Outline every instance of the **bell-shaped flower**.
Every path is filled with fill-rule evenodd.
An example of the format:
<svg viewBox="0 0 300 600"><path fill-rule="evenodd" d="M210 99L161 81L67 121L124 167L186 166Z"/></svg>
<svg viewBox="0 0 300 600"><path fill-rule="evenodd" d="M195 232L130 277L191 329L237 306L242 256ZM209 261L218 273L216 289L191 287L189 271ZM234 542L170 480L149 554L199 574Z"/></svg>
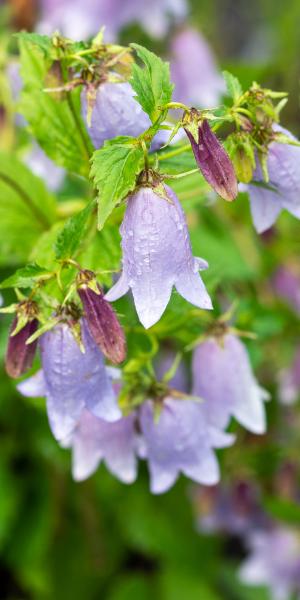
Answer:
<svg viewBox="0 0 300 600"><path fill-rule="evenodd" d="M84 410L81 415L78 424L73 432L67 445L72 448L72 468L73 476L76 481L80 481L86 479L94 473L102 461L104 462L109 471L124 483L131 483L136 479L137 469L137 461L135 451L136 444L135 439L135 415L133 414L121 418L113 423L105 421Z"/></svg>
<svg viewBox="0 0 300 600"><path fill-rule="evenodd" d="M293 265L290 266L286 265L284 266L280 266L272 278L273 287L277 295L288 303L295 312L300 316L300 272L298 267L293 268Z"/></svg>
<svg viewBox="0 0 300 600"><path fill-rule="evenodd" d="M226 333L222 338L208 337L195 348L193 359L193 394L203 398L203 408L210 423L222 429L226 428L232 416L248 430L254 433L261 434L266 431L266 422L264 402L268 397L268 393L260 387L254 376L246 349L238 337L230 333Z"/></svg>
<svg viewBox="0 0 300 600"><path fill-rule="evenodd" d="M136 100L134 91L130 84L126 82L104 82L97 88L95 100L91 104L91 116L89 122L88 92L86 88L82 89L81 97L82 113L91 140L96 149L101 148L106 140L109 140L122 135L137 137L151 126L151 122L148 116L142 109L140 105ZM154 137L151 146L151 151L155 151L165 144L170 136L169 130L160 130ZM182 136L181 131L173 138L173 142L178 141Z"/></svg>
<svg viewBox="0 0 300 600"><path fill-rule="evenodd" d="M90 334L86 324L83 318L82 323L82 341L86 352L82 352L73 335L69 326L65 323L61 323L42 336L40 342L42 365L42 372L30 379L24 381L18 387L20 392L28 396L46 396L49 422L54 436L60 441L65 439L72 433L80 418L82 412L85 407L96 416L110 422L118 420L121 416L110 377L104 363L102 354Z"/></svg>
<svg viewBox="0 0 300 600"><path fill-rule="evenodd" d="M156 420L153 402L149 400L141 406L139 419L140 427L143 438L139 453L141 457L147 459L150 475L150 490L156 494L163 493L173 486L180 472L195 481L207 485L213 485L219 481L219 466L213 448L221 448L232 444L234 437L210 426L207 421L201 405L191 400L180 400L169 397L165 397L158 417Z"/></svg>
<svg viewBox="0 0 300 600"><path fill-rule="evenodd" d="M220 102L222 96L225 92L225 83L217 67L212 51L204 37L197 31L191 28L186 27L177 33L171 42L171 79L175 85L174 96L174 100L185 103L189 106L197 106L207 108L217 106Z"/></svg>
<svg viewBox="0 0 300 600"><path fill-rule="evenodd" d="M300 397L300 346L297 349L291 366L284 369L279 372L279 398L280 402L284 405L291 405L295 403Z"/></svg>
<svg viewBox="0 0 300 600"><path fill-rule="evenodd" d="M300 541L295 531L282 527L277 527L272 529L263 531L258 531L249 536L248 543L250 551L250 555L246 558L239 571L240 578L244 583L254 586L267 586L269 590L271 598L275 600L290 600L292 594L295 593L295 598L300 596Z"/></svg>
<svg viewBox="0 0 300 600"><path fill-rule="evenodd" d="M166 198L158 195L152 187L141 187L128 197L127 206L123 222L121 227L123 258L123 269L121 277L106 295L106 300L113 301L121 297L131 288L137 312L140 320L144 327L148 328L155 324L161 317L169 301L173 286L177 289L178 293L191 303L201 308L212 309L211 301L198 271L207 267L207 263L201 259L193 257L185 217L178 199L175 194L169 187L165 186L164 190Z"/></svg>
<svg viewBox="0 0 300 600"><path fill-rule="evenodd" d="M285 209L297 218L300 218L300 173L299 169L300 153L300 146L291 145L274 141L269 146L267 164L269 176L269 180L268 184L272 189L267 189L258 185L249 184L240 186L242 191L248 191L249 195L251 212L255 229L258 233L262 233L271 227L276 221L281 211ZM261 168L258 163L252 180L264 183ZM292 141L297 139L290 132L277 125L274 130L284 134L289 137Z"/></svg>

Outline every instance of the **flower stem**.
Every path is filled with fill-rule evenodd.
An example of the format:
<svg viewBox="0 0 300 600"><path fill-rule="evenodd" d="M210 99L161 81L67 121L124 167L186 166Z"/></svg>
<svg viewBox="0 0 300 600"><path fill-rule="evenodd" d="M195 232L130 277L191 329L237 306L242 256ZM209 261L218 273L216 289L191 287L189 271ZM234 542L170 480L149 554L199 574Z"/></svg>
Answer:
<svg viewBox="0 0 300 600"><path fill-rule="evenodd" d="M194 169L184 172L177 174L163 174L164 179L178 179L197 173L199 173L199 168L194 168Z"/></svg>
<svg viewBox="0 0 300 600"><path fill-rule="evenodd" d="M168 152L164 153L160 155L158 153L158 159L159 161L166 160L173 157L181 154L190 150L191 150L191 147L189 143L187 144L186 144Z"/></svg>

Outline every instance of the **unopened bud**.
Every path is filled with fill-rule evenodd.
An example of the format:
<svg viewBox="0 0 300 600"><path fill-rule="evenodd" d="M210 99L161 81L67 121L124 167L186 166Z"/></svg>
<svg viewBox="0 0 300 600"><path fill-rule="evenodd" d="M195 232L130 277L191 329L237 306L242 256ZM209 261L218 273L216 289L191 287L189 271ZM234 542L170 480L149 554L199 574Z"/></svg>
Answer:
<svg viewBox="0 0 300 600"><path fill-rule="evenodd" d="M38 327L37 312L37 305L33 302L26 301L20 303L17 311L17 315L14 319L12 325L9 338L5 362L6 371L10 377L17 378L24 374L32 365L37 345L37 339L30 344L26 344L27 340L34 334Z"/></svg>
<svg viewBox="0 0 300 600"><path fill-rule="evenodd" d="M186 118L185 131L190 141L194 153L195 159L204 177L216 192L224 199L228 201L234 200L238 193L238 188L237 181L233 165L229 157L216 136L212 131L207 120L203 119L199 119L199 115L198 111L192 109L191 113Z"/></svg>
<svg viewBox="0 0 300 600"><path fill-rule="evenodd" d="M110 304L105 300L101 289L96 280L93 272L86 270L79 273L77 281L78 288L77 290L83 305L85 316L90 333L98 346L106 357L113 363L120 363L125 359L126 353L126 344L123 330Z"/></svg>

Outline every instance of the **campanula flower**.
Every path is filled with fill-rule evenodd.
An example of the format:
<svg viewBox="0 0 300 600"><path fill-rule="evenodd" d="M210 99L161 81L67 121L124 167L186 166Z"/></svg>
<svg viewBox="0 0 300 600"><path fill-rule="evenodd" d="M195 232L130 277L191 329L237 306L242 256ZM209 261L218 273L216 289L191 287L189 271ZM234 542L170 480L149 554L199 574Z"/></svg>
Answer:
<svg viewBox="0 0 300 600"><path fill-rule="evenodd" d="M223 78L219 72L212 52L207 42L199 32L191 28L184 28L175 35L171 42L171 79L175 85L174 96L174 100L185 103L189 106L195 106L208 108L217 106L220 103L221 97L225 92L225 84Z"/></svg>
<svg viewBox="0 0 300 600"><path fill-rule="evenodd" d="M165 185L164 192L168 197L160 197L152 187L141 187L128 197L125 216L121 227L123 258L123 269L121 277L106 295L106 300L113 301L122 296L131 288L139 319L144 327L148 328L155 324L161 317L170 299L173 286L175 286L179 294L194 305L204 309L212 309L212 304L198 271L204 269L209 265L201 259L193 257L191 248L186 220L178 199L175 194L169 187Z"/></svg>
<svg viewBox="0 0 300 600"><path fill-rule="evenodd" d="M193 394L203 398L203 408L210 423L222 429L226 428L232 416L248 430L254 433L261 434L266 431L266 422L264 402L268 397L267 392L260 387L254 376L246 349L240 339L231 333L226 333L222 338L208 337L196 347L193 357Z"/></svg>
<svg viewBox="0 0 300 600"><path fill-rule="evenodd" d="M82 323L82 341L86 352L82 352L67 323L60 323L41 337L40 345L42 364L42 372L32 378L21 383L18 388L24 395L31 396L39 395L46 396L49 422L54 436L60 441L65 439L72 433L80 418L82 412L85 407L95 415L109 422L117 421L121 416L111 380L103 362L103 356L90 334L87 326L83 318Z"/></svg>
<svg viewBox="0 0 300 600"><path fill-rule="evenodd" d="M280 143L273 141L269 146L267 164L269 176L269 183L271 189L252 184L241 186L241 190L246 190L249 194L251 213L255 229L258 233L262 233L271 227L276 221L281 211L285 209L297 218L300 218L300 173L299 169L300 151L300 147L298 146ZM263 178L261 168L257 162L257 167L253 179L254 182L263 183ZM274 130L284 134L292 140L297 140L289 131L277 125Z"/></svg>
<svg viewBox="0 0 300 600"><path fill-rule="evenodd" d="M143 404L140 410L140 427L143 438L143 442L140 449L140 456L147 459L150 476L150 490L156 494L162 493L172 487L181 472L196 482L211 486L219 481L219 469L218 462L213 449L232 445L233 437L208 425L205 415L202 411L202 406L193 400L180 400L169 397L165 397L158 418L154 418L154 403L150 400Z"/></svg>
<svg viewBox="0 0 300 600"><path fill-rule="evenodd" d="M137 461L135 451L135 428L134 424L135 416L134 414L121 418L114 422L108 422L95 416L87 410L83 410L78 423L67 445L72 448L72 468L73 476L76 481L80 481L86 479L94 473L102 461L104 462L109 471L124 483L131 483L136 479L137 469Z"/></svg>

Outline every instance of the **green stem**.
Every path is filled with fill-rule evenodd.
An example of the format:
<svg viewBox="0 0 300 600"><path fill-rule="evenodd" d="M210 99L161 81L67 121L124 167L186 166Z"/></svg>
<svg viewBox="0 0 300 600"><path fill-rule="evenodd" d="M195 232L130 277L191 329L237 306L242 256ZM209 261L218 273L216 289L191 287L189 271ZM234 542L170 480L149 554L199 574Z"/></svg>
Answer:
<svg viewBox="0 0 300 600"><path fill-rule="evenodd" d="M189 143L180 147L170 151L170 152L163 153L161 156L158 153L158 159L159 161L166 160L173 157L181 154L188 151L189 150L191 150L191 146L190 143Z"/></svg>
<svg viewBox="0 0 300 600"><path fill-rule="evenodd" d="M194 169L184 172L177 174L163 174L164 179L178 179L197 173L199 173L199 169L198 168L194 168Z"/></svg>
<svg viewBox="0 0 300 600"><path fill-rule="evenodd" d="M34 215L36 219L41 225L43 229L47 229L51 226L51 222L47 218L39 209L34 203L31 198L21 187L16 181L12 179L8 176L0 172L0 178L3 181L13 189L30 209Z"/></svg>
<svg viewBox="0 0 300 600"><path fill-rule="evenodd" d="M178 102L169 102L163 106L163 109L179 109L187 111L190 111L190 107L182 103Z"/></svg>

